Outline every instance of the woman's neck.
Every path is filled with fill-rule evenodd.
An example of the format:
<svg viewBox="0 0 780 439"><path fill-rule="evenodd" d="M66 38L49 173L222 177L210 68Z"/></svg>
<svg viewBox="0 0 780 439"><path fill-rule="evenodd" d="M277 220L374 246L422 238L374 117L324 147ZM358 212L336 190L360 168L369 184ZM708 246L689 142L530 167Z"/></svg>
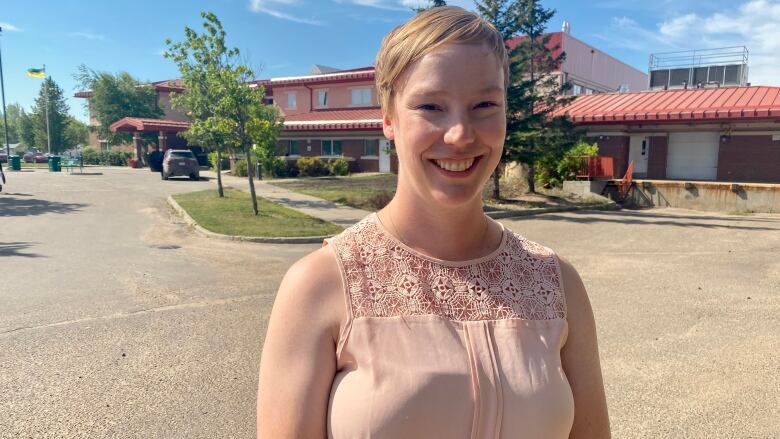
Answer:
<svg viewBox="0 0 780 439"><path fill-rule="evenodd" d="M477 198L474 202L455 207L445 209L423 202L418 202L397 194L391 202L378 213L381 223L406 245L428 256L441 260L458 261L475 259L488 255L499 246L502 238L500 225L489 219L483 212L481 199Z"/></svg>

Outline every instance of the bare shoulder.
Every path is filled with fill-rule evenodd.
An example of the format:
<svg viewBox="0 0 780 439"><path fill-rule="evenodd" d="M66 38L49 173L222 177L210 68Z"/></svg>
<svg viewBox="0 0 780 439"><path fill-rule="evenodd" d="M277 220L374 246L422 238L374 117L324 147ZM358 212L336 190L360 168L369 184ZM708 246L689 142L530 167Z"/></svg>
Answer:
<svg viewBox="0 0 780 439"><path fill-rule="evenodd" d="M333 378L337 367L336 348L340 327L346 312L340 268L333 250L326 247L314 251L297 261L288 269L281 282L269 321L261 359L258 384L257 425L258 437L268 438L297 437L325 437L328 399Z"/></svg>
<svg viewBox="0 0 780 439"><path fill-rule="evenodd" d="M327 328L337 341L340 327L346 318L346 308L343 282L340 267L333 249L326 245L308 254L294 263L286 272L281 282L274 307L274 312L278 309L286 314L300 314L312 325L317 323L320 328Z"/></svg>
<svg viewBox="0 0 780 439"><path fill-rule="evenodd" d="M582 313L589 314L592 320L592 313L590 303L586 289L578 272L574 266L566 259L557 255L560 265L563 291L567 308L567 316L568 320L586 318L589 316Z"/></svg>

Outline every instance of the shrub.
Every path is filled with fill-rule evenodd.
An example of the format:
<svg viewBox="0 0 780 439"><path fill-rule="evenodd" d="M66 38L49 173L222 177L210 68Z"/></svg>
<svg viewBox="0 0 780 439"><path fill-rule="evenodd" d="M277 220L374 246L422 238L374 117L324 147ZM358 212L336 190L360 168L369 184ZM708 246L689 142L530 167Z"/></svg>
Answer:
<svg viewBox="0 0 780 439"><path fill-rule="evenodd" d="M349 162L344 158L339 158L329 162L329 167L331 175L341 176L345 176L349 174Z"/></svg>
<svg viewBox="0 0 780 439"><path fill-rule="evenodd" d="M99 165L99 152L93 148L89 147L81 150L81 155L84 165Z"/></svg>
<svg viewBox="0 0 780 439"><path fill-rule="evenodd" d="M235 162L235 167L233 170L232 175L239 177L247 177L248 174L247 169L247 161L245 160L239 160Z"/></svg>
<svg viewBox="0 0 780 439"><path fill-rule="evenodd" d="M261 169L264 176L273 178L284 177L288 176L287 162L284 158L275 156L273 157L260 159L261 161Z"/></svg>
<svg viewBox="0 0 780 439"><path fill-rule="evenodd" d="M303 177L313 177L329 175L330 171L327 163L317 157L304 157L297 160L297 166L299 170L299 175Z"/></svg>
<svg viewBox="0 0 780 439"><path fill-rule="evenodd" d="M594 156L598 155L598 145L584 142L579 142L570 149L564 153L562 157L558 158L552 155L545 155L534 163L534 179L536 183L546 188L562 186L564 180L572 180L576 178L577 173L580 163L578 157L585 156Z"/></svg>
<svg viewBox="0 0 780 439"><path fill-rule="evenodd" d="M215 151L208 154L209 165L211 169L216 171L217 167L217 152ZM222 171L226 170L230 168L230 163L229 158L222 154Z"/></svg>

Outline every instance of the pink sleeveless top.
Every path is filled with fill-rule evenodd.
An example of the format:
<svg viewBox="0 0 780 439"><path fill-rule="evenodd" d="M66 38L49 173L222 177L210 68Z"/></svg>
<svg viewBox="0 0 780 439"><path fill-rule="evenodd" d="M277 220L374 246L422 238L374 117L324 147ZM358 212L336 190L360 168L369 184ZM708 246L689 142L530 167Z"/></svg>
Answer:
<svg viewBox="0 0 780 439"><path fill-rule="evenodd" d="M384 229L373 213L340 234L327 240L337 257L344 281L348 317L337 346L337 371L329 400L328 435L332 438L534 438L545 439L568 438L574 415L573 396L560 361L560 351L567 338L566 310L559 261L550 249L529 241L502 226L503 236L500 246L488 256L470 261L450 262L430 258L404 245Z"/></svg>

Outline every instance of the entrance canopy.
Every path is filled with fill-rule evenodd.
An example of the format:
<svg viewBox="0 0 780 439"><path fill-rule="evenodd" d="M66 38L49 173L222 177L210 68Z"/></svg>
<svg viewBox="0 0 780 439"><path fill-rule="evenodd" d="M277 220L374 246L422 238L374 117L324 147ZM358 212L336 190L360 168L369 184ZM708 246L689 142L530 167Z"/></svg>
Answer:
<svg viewBox="0 0 780 439"><path fill-rule="evenodd" d="M126 117L110 125L110 131L115 132L161 132L176 133L186 131L189 127L189 122L160 119Z"/></svg>

